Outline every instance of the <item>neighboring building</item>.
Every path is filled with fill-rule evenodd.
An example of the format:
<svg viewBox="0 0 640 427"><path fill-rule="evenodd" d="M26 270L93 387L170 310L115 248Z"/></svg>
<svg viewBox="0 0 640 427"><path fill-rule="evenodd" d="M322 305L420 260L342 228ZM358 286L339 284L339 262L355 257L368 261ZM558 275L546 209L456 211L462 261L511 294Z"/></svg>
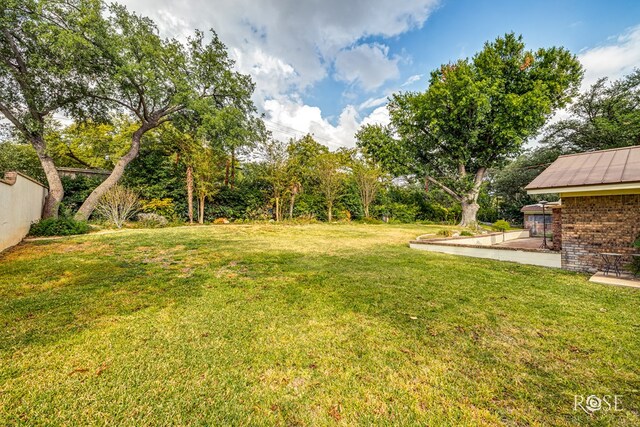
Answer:
<svg viewBox="0 0 640 427"><path fill-rule="evenodd" d="M562 200L558 224L554 223L554 227L561 230L562 267L568 270L594 272L602 267L601 252L611 252L625 254L633 253L632 243L640 233L640 146L561 156L526 187L528 194L543 194L556 193L560 195Z"/></svg>
<svg viewBox="0 0 640 427"><path fill-rule="evenodd" d="M557 208L560 203L558 202L549 202L544 208L540 203L525 206L522 208L524 229L528 229L530 231L530 235L534 237L539 236L543 236L546 228L547 237L552 235L552 220L553 208Z"/></svg>

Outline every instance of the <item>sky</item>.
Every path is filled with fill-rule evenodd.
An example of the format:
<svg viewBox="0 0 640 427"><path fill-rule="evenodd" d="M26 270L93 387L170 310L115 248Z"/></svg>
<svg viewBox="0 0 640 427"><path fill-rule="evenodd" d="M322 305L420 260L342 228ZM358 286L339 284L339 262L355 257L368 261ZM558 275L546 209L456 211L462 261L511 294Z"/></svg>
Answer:
<svg viewBox="0 0 640 427"><path fill-rule="evenodd" d="M203 30L214 29L228 48L238 70L251 76L256 83L254 100L259 111L265 115L266 126L276 138L286 139L312 133L316 140L332 148L355 145L354 134L363 123L389 123L385 106L387 97L397 91L422 91L427 88L429 72L442 64L471 56L482 48L484 43L508 32L521 33L528 48L562 46L577 54L585 69L584 89L601 77L617 79L640 66L640 1L538 0L532 1L510 0L199 0L121 0L129 9L152 18L157 24L163 36L184 39L196 28Z"/></svg>

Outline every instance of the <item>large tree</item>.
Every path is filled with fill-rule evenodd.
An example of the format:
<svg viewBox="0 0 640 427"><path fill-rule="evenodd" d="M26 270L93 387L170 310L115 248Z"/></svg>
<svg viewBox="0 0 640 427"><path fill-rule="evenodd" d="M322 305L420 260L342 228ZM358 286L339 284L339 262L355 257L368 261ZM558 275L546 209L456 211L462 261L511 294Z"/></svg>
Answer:
<svg viewBox="0 0 640 427"><path fill-rule="evenodd" d="M479 207L478 197L488 169L499 166L519 153L524 142L530 137L535 135L555 109L565 106L577 92L582 74L581 66L574 55L562 48L526 50L522 38L512 33L485 44L484 49L471 58L444 65L432 72L428 89L420 94L412 92L395 94L388 105L391 118L391 129L381 133L384 150L376 146L376 138L358 138L363 149L383 163L385 153L400 153L400 157L410 159L406 165L413 174L422 174L427 182L438 186L462 205L461 226L474 226Z"/></svg>
<svg viewBox="0 0 640 427"><path fill-rule="evenodd" d="M157 29L152 21L129 12L123 6L111 5L109 19L111 32L102 43L105 57L109 60L109 79L92 92L92 96L118 108L121 112L130 114L137 122L137 129L132 133L130 149L115 164L110 176L91 193L75 215L76 219L88 219L102 195L121 178L127 165L138 155L144 134L190 111L195 115L207 115L232 103L241 107L250 114L255 110L250 99L254 86L249 77L232 71L233 61L229 58L225 46L212 30L208 43L202 32L197 31L194 36L189 38L186 45L175 40L165 40L159 37Z"/></svg>
<svg viewBox="0 0 640 427"><path fill-rule="evenodd" d="M43 217L57 217L60 202L64 195L62 183L48 150L45 135L48 123L54 114L67 114L78 117L87 117L96 112L87 94L91 85L102 77L101 71L103 63L95 43L97 34L104 32L104 21L101 16L101 1L95 0L3 0L0 10L0 111L20 135L34 147L48 183L49 191L43 210Z"/></svg>

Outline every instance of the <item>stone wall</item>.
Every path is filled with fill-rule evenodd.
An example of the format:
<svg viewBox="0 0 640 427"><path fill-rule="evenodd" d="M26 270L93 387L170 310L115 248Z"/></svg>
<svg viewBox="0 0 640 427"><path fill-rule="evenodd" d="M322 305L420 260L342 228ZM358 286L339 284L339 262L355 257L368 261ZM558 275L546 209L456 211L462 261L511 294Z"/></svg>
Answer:
<svg viewBox="0 0 640 427"><path fill-rule="evenodd" d="M553 235L552 250L556 251L560 251L562 248L562 207L553 207L552 210L552 233Z"/></svg>
<svg viewBox="0 0 640 427"><path fill-rule="evenodd" d="M28 233L31 223L39 220L47 193L47 189L43 185L28 177L16 172L7 172L0 180L0 251L19 243Z"/></svg>
<svg viewBox="0 0 640 427"><path fill-rule="evenodd" d="M632 244L640 232L640 194L625 195L576 197L563 197L561 218L562 224L562 267L568 270L588 272L594 272L602 268L602 261L599 254L603 252L611 252L627 254L633 252Z"/></svg>

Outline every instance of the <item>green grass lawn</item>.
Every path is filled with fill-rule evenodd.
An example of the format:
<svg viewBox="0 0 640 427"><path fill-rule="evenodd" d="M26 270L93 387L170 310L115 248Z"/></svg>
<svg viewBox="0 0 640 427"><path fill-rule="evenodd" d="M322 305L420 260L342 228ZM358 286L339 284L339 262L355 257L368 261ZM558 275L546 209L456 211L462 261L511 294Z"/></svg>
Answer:
<svg viewBox="0 0 640 427"><path fill-rule="evenodd" d="M228 225L128 231L26 243L0 256L0 425L283 425L512 425L640 425L640 291L589 284L586 276L537 267L409 250L407 241L442 226L342 225L292 226L264 225ZM622 395L620 412L574 412L574 395Z"/></svg>

